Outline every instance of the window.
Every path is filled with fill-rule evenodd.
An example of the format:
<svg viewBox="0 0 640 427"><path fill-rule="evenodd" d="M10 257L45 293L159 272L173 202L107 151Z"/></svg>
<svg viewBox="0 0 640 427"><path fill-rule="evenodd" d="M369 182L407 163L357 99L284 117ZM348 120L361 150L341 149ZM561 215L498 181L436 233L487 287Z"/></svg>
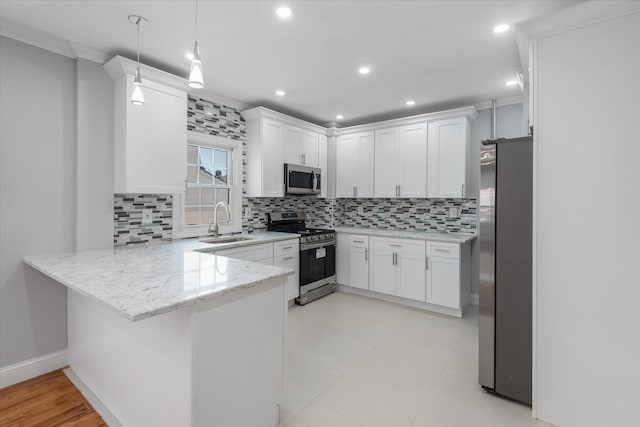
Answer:
<svg viewBox="0 0 640 427"><path fill-rule="evenodd" d="M213 212L216 204L221 201L229 205L232 185L230 161L231 153L228 149L207 147L188 143L187 152L187 188L184 203L184 224L189 226L213 223ZM219 209L218 221L222 223L228 222L223 209Z"/></svg>
<svg viewBox="0 0 640 427"><path fill-rule="evenodd" d="M218 217L219 229L221 234L240 232L242 228L242 217L241 213L242 205L242 142L218 136L209 135L193 131L188 131L185 191L175 196L173 212L173 235L177 238L193 237L206 235L209 223L213 222L214 210L216 204L221 201L227 203L230 209L232 222L227 224L229 219L224 209L218 209Z"/></svg>

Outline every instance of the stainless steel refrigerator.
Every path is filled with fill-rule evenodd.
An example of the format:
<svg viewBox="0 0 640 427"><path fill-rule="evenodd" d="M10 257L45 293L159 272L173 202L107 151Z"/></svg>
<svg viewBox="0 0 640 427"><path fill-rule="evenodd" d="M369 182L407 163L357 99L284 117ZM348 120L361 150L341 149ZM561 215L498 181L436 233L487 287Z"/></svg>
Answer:
<svg viewBox="0 0 640 427"><path fill-rule="evenodd" d="M531 136L521 138L488 140L481 143L481 184L479 201L480 243L479 332L479 383L488 391L531 405L532 367L532 193L533 173Z"/></svg>

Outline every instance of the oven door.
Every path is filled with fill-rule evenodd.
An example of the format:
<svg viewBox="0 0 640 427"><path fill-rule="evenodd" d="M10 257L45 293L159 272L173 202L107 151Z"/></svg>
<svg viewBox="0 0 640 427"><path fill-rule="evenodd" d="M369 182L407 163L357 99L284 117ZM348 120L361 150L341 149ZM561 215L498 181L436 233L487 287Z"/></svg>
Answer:
<svg viewBox="0 0 640 427"><path fill-rule="evenodd" d="M298 165L286 164L284 166L285 185L286 187L286 194L319 194L321 190L321 185L320 181L321 177L320 169Z"/></svg>
<svg viewBox="0 0 640 427"><path fill-rule="evenodd" d="M335 243L322 243L316 244L301 245L300 252L300 287L316 282L320 282L325 279L335 275ZM319 283L320 286L325 283Z"/></svg>

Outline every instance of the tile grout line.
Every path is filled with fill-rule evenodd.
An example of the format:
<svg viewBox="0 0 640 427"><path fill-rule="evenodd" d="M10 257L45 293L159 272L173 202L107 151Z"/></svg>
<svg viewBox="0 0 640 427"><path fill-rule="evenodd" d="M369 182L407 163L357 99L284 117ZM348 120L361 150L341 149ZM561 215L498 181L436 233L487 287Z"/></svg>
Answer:
<svg viewBox="0 0 640 427"><path fill-rule="evenodd" d="M464 336L461 336L456 346L452 351L450 356L446 363L445 363L432 387L412 419L411 424L410 422L409 427L412 427L417 417L425 406L430 397L440 381L446 369L451 363L457 350L460 348L464 340Z"/></svg>

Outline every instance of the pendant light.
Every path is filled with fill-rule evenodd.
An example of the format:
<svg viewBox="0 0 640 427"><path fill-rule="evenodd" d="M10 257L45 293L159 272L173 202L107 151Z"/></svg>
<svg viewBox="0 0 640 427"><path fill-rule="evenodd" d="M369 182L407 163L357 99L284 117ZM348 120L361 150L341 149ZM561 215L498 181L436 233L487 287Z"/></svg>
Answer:
<svg viewBox="0 0 640 427"><path fill-rule="evenodd" d="M131 23L134 23L137 27L137 66L133 86L132 94L130 100L132 104L137 105L144 105L145 101L143 91L143 87L141 79L141 75L139 66L140 64L140 25L144 25L148 23L148 22L144 17L136 15L130 15L128 18Z"/></svg>
<svg viewBox="0 0 640 427"><path fill-rule="evenodd" d="M191 88L200 89L204 87L203 71L202 64L200 57L199 47L197 39L198 37L198 0L195 0L195 16L196 36L196 40L194 46L193 55L193 59L191 60L191 64L188 84Z"/></svg>

